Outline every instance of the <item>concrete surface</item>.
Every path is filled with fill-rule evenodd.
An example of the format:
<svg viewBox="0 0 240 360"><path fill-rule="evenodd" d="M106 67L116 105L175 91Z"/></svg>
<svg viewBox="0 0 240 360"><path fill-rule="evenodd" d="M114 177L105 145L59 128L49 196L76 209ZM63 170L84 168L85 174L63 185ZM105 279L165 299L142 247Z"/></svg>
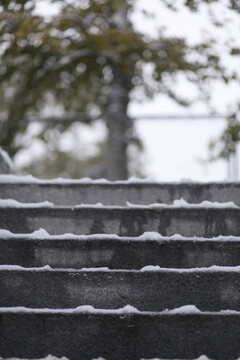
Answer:
<svg viewBox="0 0 240 360"><path fill-rule="evenodd" d="M226 183L206 183L204 184L198 183L137 183L119 184L115 183L107 184L93 184L56 183L43 183L37 184L25 183L14 184L1 182L0 178L0 198L5 199L12 198L22 202L39 202L47 200L57 205L74 205L83 203L88 204L94 204L100 202L106 205L126 205L126 201L138 204L162 203L171 204L174 200L182 198L191 203L199 203L205 200L226 202L233 201L240 206L240 182Z"/></svg>
<svg viewBox="0 0 240 360"><path fill-rule="evenodd" d="M11 314L7 313L0 314L0 342L1 356L6 358L17 357L35 359L51 354L60 357L65 356L72 360L90 360L102 357L108 360L132 360L160 358L165 359L194 359L203 354L212 359L225 360L236 360L240 355L239 345L240 341L240 329L239 325L240 319L238 315L150 315L143 315L135 314L131 315L73 314L27 314L21 313Z"/></svg>
<svg viewBox="0 0 240 360"><path fill-rule="evenodd" d="M0 228L9 230L15 233L30 233L41 228L45 229L49 234L56 235L67 233L82 234L116 234L122 236L138 236L147 231L154 231L166 236L170 236L177 233L186 236L212 237L222 235L240 235L240 208L215 209L213 208L165 208L155 210L143 208L60 208L0 208Z"/></svg>
<svg viewBox="0 0 240 360"><path fill-rule="evenodd" d="M240 241L224 241L182 240L178 241L172 240L159 242L155 241L130 240L124 241L113 239L76 240L71 238L64 240L51 239L49 240L9 238L7 239L0 239L0 264L14 264L26 267L40 267L48 264L54 268L63 268L68 267L72 268L93 267L108 267L112 269L140 269L146 265L158 265L162 267L186 268L201 267L208 267L213 265L228 266L236 266L240 265Z"/></svg>
<svg viewBox="0 0 240 360"><path fill-rule="evenodd" d="M22 306L30 308L73 308L83 305L91 305L96 308L107 309L117 309L129 304L141 311L160 311L177 308L186 305L193 304L202 311L218 311L232 309L240 311L240 272L198 272L190 273L168 272L146 272L106 271L102 272L50 271L12 271L0 270L0 307L11 307Z"/></svg>

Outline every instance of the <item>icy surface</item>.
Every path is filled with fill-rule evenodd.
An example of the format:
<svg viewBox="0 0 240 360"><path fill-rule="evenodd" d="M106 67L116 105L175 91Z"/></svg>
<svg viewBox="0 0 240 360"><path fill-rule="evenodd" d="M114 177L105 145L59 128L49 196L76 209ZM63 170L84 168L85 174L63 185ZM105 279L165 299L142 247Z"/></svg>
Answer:
<svg viewBox="0 0 240 360"><path fill-rule="evenodd" d="M49 207L53 207L54 205L54 204L48 201L41 202L37 203L24 203L17 201L13 199L0 199L0 207L6 207L23 208L32 208Z"/></svg>

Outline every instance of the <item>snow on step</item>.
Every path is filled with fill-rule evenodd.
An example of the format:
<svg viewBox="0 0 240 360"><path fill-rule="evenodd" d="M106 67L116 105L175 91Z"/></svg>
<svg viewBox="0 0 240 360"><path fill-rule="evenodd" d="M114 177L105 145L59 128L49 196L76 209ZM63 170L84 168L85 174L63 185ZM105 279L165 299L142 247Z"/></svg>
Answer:
<svg viewBox="0 0 240 360"><path fill-rule="evenodd" d="M162 267L186 268L216 265L225 266L236 266L240 264L239 260L240 248L240 239L235 237L220 237L213 240L208 239L186 238L175 236L169 238L163 237L156 233L149 234L143 237L131 238L122 238L115 235L106 235L76 236L69 234L57 236L50 236L42 231L27 235L19 235L13 234L6 230L0 230L0 264L14 264L26 267L40 267L48 264L54 268L60 268L107 267L113 269L140 269L148 264L154 265L158 265Z"/></svg>
<svg viewBox="0 0 240 360"><path fill-rule="evenodd" d="M9 193L16 200L24 202L39 202L47 200L57 205L74 205L82 203L93 204L100 202L106 205L126 205L127 201L138 204L163 203L170 204L176 199L182 198L191 203L200 203L205 200L226 202L233 201L240 206L240 182L201 183L193 182L161 183L157 183L150 180L144 180L130 179L130 181L124 181L110 182L104 179L96 180L85 178L78 180L57 179L49 181L38 180L30 176L19 177L2 175L0 178L0 198L4 199L9 198Z"/></svg>
<svg viewBox="0 0 240 360"><path fill-rule="evenodd" d="M112 207L89 207L85 206L78 208L61 207L11 208L13 207L0 208L0 228L8 230L15 233L29 233L42 228L52 235L62 234L66 232L77 234L116 234L122 236L129 236L133 237L138 236L147 231L155 231L160 233L165 236L171 236L177 233L186 236L212 237L221 235L228 236L226 235L240 236L240 208L184 208L177 208L173 207L161 208L142 208L138 207L134 208Z"/></svg>
<svg viewBox="0 0 240 360"><path fill-rule="evenodd" d="M88 304L97 308L114 309L120 308L130 304L142 311L161 311L167 308L173 308L187 305L189 302L196 305L201 311L219 311L225 309L240 310L240 267L232 268L214 267L198 269L164 269L153 267L144 267L142 271L110 270L106 268L77 270L69 269L52 269L48 267L29 269L16 266L0 266L0 273L1 292L0 301L0 307L24 306L32 308L39 308L43 304L50 308L70 308Z"/></svg>
<svg viewBox="0 0 240 360"><path fill-rule="evenodd" d="M201 353L210 359L219 359L224 360L235 359L239 358L239 345L240 341L239 324L240 316L239 312L202 313L198 311L188 312L189 308L178 312L172 313L168 311L164 313L143 313L134 311L127 313L93 311L83 312L64 310L38 311L29 309L28 311L16 311L4 310L0 312L0 330L1 336L0 340L1 356L5 358L15 357L29 359L36 359L43 358L50 353L59 357L63 356L73 360L85 360L102 358L110 360L137 359L197 359Z"/></svg>

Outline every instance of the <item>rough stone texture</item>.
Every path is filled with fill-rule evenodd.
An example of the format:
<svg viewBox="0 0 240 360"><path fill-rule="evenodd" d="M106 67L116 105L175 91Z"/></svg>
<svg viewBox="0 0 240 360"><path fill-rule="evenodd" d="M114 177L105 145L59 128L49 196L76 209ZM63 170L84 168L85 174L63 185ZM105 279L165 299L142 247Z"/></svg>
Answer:
<svg viewBox="0 0 240 360"><path fill-rule="evenodd" d="M26 267L40 267L47 264L54 268L63 268L67 267L71 268L94 267L108 267L111 269L140 269L148 264L164 267L182 268L205 267L214 265L227 266L236 266L240 265L240 241L224 241L182 240L178 241L174 240L168 240L159 242L155 241L130 240L125 241L114 239L74 240L76 239L57 240L13 238L9 239L0 239L0 264L14 264Z"/></svg>
<svg viewBox="0 0 240 360"><path fill-rule="evenodd" d="M162 203L171 204L174 200L182 198L191 203L199 203L205 200L226 202L233 201L240 206L240 182L226 183L208 183L204 184L198 183L132 183L119 184L117 183L105 184L92 184L56 183L42 183L38 184L24 183L15 184L1 182L0 178L0 198L4 199L13 198L22 202L38 202L46 200L50 201L57 205L74 205L83 203L88 204L95 204L100 202L106 205L126 205L126 201L138 204Z"/></svg>
<svg viewBox="0 0 240 360"><path fill-rule="evenodd" d="M0 228L9 230L15 233L30 233L40 228L44 228L48 232L53 235L57 235L65 233L84 234L116 234L122 236L138 236L147 231L154 231L166 236L170 236L177 233L189 237L193 236L208 237L223 235L240 235L240 209L236 208L217 209L215 208L165 208L155 210L143 208L63 208L0 208Z"/></svg>
<svg viewBox="0 0 240 360"><path fill-rule="evenodd" d="M143 315L135 314L131 315L73 314L16 314L2 313L0 317L0 342L1 356L8 358L17 356L23 358L41 358L50 353L58 357L65 356L72 360L91 360L100 356L109 360L138 360L142 358L151 359L155 358L170 359L194 359L204 354L213 359L224 360L236 360L240 355L239 343L240 337L239 316L235 315L153 315Z"/></svg>

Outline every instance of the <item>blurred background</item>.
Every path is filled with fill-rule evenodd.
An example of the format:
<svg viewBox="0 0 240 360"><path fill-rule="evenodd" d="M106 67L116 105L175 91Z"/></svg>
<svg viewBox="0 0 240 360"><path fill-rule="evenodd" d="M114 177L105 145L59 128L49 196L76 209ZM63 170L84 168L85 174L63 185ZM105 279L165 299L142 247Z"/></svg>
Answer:
<svg viewBox="0 0 240 360"><path fill-rule="evenodd" d="M239 110L240 90L239 79L240 31L240 1L220 0L147 0L71 0L65 1L51 0L14 0L8 2L0 1L0 145L12 158L18 174L31 174L40 178L69 177L73 178L86 177L98 178L103 177L111 180L126 179L131 176L146 177L161 181L178 181L184 179L211 181L227 179L239 179L238 143L240 138Z"/></svg>

